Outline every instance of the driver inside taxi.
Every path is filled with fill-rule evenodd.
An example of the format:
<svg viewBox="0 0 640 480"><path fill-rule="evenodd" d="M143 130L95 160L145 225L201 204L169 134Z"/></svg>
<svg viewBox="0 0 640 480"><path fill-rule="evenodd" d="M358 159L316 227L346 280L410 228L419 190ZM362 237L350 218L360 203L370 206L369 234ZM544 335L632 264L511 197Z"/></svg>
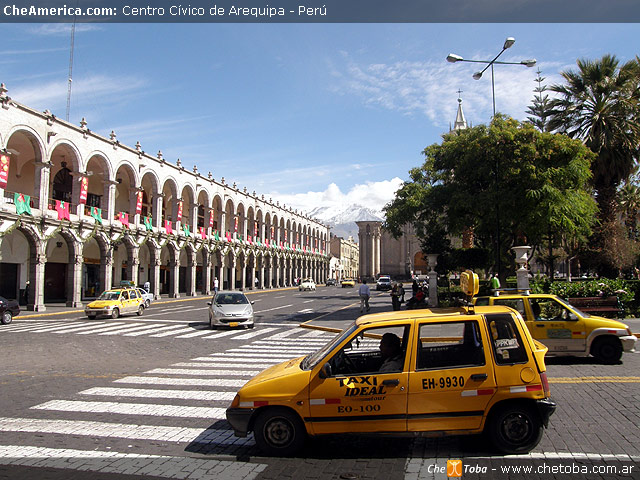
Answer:
<svg viewBox="0 0 640 480"><path fill-rule="evenodd" d="M401 347L401 342L399 337L393 333L387 332L382 337L379 348L382 356L383 362L379 370L380 373L391 372L398 372L402 371L403 365L403 353Z"/></svg>

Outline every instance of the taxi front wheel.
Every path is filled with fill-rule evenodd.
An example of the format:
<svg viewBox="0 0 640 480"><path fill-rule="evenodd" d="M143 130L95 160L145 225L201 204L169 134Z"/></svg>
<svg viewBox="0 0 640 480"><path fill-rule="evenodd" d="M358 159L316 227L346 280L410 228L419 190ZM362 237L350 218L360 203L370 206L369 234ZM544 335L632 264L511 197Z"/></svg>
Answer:
<svg viewBox="0 0 640 480"><path fill-rule="evenodd" d="M604 364L615 364L619 362L622 356L623 350L622 345L619 339L615 337L608 337L604 336L596 339L593 343L591 350L592 355Z"/></svg>
<svg viewBox="0 0 640 480"><path fill-rule="evenodd" d="M256 443L260 450L268 455L279 456L287 456L292 455L301 449L305 442L306 432L303 424L298 416L294 413L288 410L280 408L273 408L265 411L260 414L255 422L253 430Z"/></svg>
<svg viewBox="0 0 640 480"><path fill-rule="evenodd" d="M543 433L543 425L539 415L533 409L526 405L518 404L516 405L507 405L502 407L493 414L489 426L489 436L495 447L501 452L507 454L517 454L529 452L539 444Z"/></svg>
<svg viewBox="0 0 640 480"><path fill-rule="evenodd" d="M119 315L120 313L118 308L114 308L112 311L111 316L114 320L115 319L119 318Z"/></svg>

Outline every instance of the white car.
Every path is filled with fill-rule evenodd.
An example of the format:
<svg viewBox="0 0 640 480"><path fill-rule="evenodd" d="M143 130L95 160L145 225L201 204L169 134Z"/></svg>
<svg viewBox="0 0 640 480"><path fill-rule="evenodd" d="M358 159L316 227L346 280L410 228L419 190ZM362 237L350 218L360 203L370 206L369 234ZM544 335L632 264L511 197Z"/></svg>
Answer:
<svg viewBox="0 0 640 480"><path fill-rule="evenodd" d="M242 292L232 291L219 291L207 305L209 306L209 322L211 329L219 326L234 327L241 327L254 328L254 314L252 304Z"/></svg>
<svg viewBox="0 0 640 480"><path fill-rule="evenodd" d="M149 307L151 303L154 299L154 295L141 288L137 288L137 290L139 294L144 300L144 307L147 308Z"/></svg>
<svg viewBox="0 0 640 480"><path fill-rule="evenodd" d="M299 286L299 291L315 291L316 289L316 285L313 279L309 278L303 280L302 281Z"/></svg>

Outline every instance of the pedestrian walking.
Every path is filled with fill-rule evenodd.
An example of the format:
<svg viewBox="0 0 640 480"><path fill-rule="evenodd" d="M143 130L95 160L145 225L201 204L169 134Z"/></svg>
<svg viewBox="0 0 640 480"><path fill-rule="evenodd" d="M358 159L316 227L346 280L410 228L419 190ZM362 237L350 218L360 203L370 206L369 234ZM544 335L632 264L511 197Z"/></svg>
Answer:
<svg viewBox="0 0 640 480"><path fill-rule="evenodd" d="M218 294L217 293L219 289L219 282L217 277L214 277L213 287L214 289L214 294Z"/></svg>
<svg viewBox="0 0 640 480"><path fill-rule="evenodd" d="M359 289L360 302L360 313L363 313L364 308L366 308L366 312L369 312L370 308L369 304L370 292L370 287L366 284L366 280L363 280L363 282Z"/></svg>
<svg viewBox="0 0 640 480"><path fill-rule="evenodd" d="M494 294L498 295L501 284L497 273L494 273L490 281L490 286Z"/></svg>
<svg viewBox="0 0 640 480"><path fill-rule="evenodd" d="M401 298L400 284L396 282L396 283L393 284L391 292L392 307L394 311L400 310Z"/></svg>
<svg viewBox="0 0 640 480"><path fill-rule="evenodd" d="M144 284L143 286L144 290L148 293L150 293L150 283L147 279Z"/></svg>

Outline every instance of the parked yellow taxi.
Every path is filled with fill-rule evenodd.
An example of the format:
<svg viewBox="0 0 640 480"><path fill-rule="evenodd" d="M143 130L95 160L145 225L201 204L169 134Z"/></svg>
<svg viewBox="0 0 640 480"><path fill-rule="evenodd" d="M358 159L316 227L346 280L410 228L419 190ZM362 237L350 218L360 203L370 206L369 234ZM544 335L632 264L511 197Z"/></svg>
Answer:
<svg viewBox="0 0 640 480"><path fill-rule="evenodd" d="M94 319L100 315L105 315L114 318L118 318L121 314L134 313L140 316L144 311L144 300L135 288L117 288L105 291L94 301L88 304L85 308L85 313L89 319Z"/></svg>
<svg viewBox="0 0 640 480"><path fill-rule="evenodd" d="M266 453L274 455L291 455L301 448L307 435L354 433L385 433L393 435L459 435L486 432L499 451L506 453L526 453L538 444L555 406L550 396L544 360L547 347L533 340L519 313L507 307L469 307L388 312L363 316L315 353L276 365L255 376L240 389L227 411L227 418L237 436L243 437L253 430L257 446Z"/></svg>
<svg viewBox="0 0 640 480"><path fill-rule="evenodd" d="M615 320L588 314L555 295L543 294L530 294L526 291L501 291L498 296L484 296L474 298L474 305L499 305L511 307L521 314L533 337L546 345L549 349L549 354L556 356L585 356L592 355L603 363L612 364L619 362L623 352L633 352L637 339L632 333L628 325Z"/></svg>

